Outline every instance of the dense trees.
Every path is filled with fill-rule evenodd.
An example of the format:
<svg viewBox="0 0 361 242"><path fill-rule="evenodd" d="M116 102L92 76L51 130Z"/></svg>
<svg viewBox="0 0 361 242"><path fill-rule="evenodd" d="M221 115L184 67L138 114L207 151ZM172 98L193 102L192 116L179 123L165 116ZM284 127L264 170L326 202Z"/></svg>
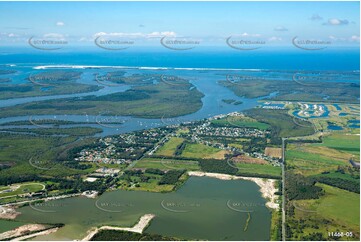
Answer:
<svg viewBox="0 0 361 242"><path fill-rule="evenodd" d="M145 171L145 173L147 173L159 175L163 175L164 173L165 172L161 170L156 168L147 168Z"/></svg>
<svg viewBox="0 0 361 242"><path fill-rule="evenodd" d="M207 172L222 173L235 175L236 174L238 170L235 166L232 161L216 160L217 159L211 160L212 159L208 160L199 160L199 164L201 168L202 171Z"/></svg>
<svg viewBox="0 0 361 242"><path fill-rule="evenodd" d="M181 144L177 146L175 151L174 154L176 156L177 156L181 155L186 146L186 142L182 142Z"/></svg>
<svg viewBox="0 0 361 242"><path fill-rule="evenodd" d="M173 185L177 183L179 178L183 175L186 170L169 170L168 172L164 174L159 182L159 185L164 185L166 184Z"/></svg>
<svg viewBox="0 0 361 242"><path fill-rule="evenodd" d="M124 231L106 230L102 230L95 234L94 237L90 240L95 241L174 241L179 239L177 239L172 237L168 237L160 235L144 233L142 234L132 232Z"/></svg>
<svg viewBox="0 0 361 242"><path fill-rule="evenodd" d="M319 182L332 186L356 193L360 193L360 181L358 180L348 180L340 178L322 177L318 177L315 179Z"/></svg>
<svg viewBox="0 0 361 242"><path fill-rule="evenodd" d="M324 192L322 188L315 186L316 181L314 179L302 176L297 174L287 173L286 176L286 183L285 190L288 201L289 200L315 199L318 198L322 195L324 194Z"/></svg>

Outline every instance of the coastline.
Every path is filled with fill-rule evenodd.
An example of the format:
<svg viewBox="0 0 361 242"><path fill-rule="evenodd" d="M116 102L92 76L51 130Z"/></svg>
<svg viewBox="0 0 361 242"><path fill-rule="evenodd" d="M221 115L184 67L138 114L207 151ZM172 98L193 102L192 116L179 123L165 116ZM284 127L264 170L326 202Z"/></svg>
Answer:
<svg viewBox="0 0 361 242"><path fill-rule="evenodd" d="M56 232L59 228L60 227L55 227L47 229L45 225L41 224L28 224L16 228L14 229L0 234L0 240L4 240L17 241L24 240L38 236L43 235L45 235ZM30 232L35 232L28 234L24 235L24 233L28 233Z"/></svg>
<svg viewBox="0 0 361 242"><path fill-rule="evenodd" d="M278 190L275 186L276 179L257 178L253 177L247 177L231 175L218 173L200 172L198 171L189 171L188 174L190 176L194 176L201 177L205 176L222 180L247 180L255 182L260 188L260 192L261 192L263 198L267 199L266 206L271 209L275 209L278 210L279 208L279 204L277 203L278 195L274 195Z"/></svg>
<svg viewBox="0 0 361 242"><path fill-rule="evenodd" d="M127 231L131 232L140 233L141 234L146 227L149 226L149 225L151 221L155 216L154 214L144 214L139 220L133 227L124 227L106 226L102 226L99 228L94 228L88 231L87 234L81 241L90 241L94 235L98 233L101 230L110 230Z"/></svg>

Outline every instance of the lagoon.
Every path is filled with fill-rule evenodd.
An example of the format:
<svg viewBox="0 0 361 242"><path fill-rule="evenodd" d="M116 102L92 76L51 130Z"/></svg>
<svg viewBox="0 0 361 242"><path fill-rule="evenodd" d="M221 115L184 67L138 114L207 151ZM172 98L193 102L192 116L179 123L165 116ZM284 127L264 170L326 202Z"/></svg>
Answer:
<svg viewBox="0 0 361 242"><path fill-rule="evenodd" d="M262 197L258 187L254 182L241 180L231 180L227 181L206 177L190 177L188 181L177 191L170 193L156 193L119 190L105 193L98 198L94 199L79 197L60 200L20 208L21 215L16 219L23 222L52 223L62 223L66 225L53 234L38 237L34 240L67 240L82 239L90 228L103 225L109 225L129 227L133 225L143 214L152 213L156 215L150 225L145 232L173 236L186 239L215 240L269 240L271 215L269 209L265 206L266 200ZM248 214L252 217L245 232L244 230Z"/></svg>

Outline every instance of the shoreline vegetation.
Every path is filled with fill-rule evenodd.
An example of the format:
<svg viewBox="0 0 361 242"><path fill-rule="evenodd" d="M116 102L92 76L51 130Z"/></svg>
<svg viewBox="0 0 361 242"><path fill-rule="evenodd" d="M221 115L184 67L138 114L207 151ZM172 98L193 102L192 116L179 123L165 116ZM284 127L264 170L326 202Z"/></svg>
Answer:
<svg viewBox="0 0 361 242"><path fill-rule="evenodd" d="M205 176L222 180L247 180L255 182L260 188L260 191L263 197L268 200L266 204L267 208L279 210L279 204L277 203L278 195L274 195L278 190L275 185L276 180L272 179L259 178L251 177L246 177L217 173L199 172L197 171L192 171L188 172L189 177L190 176L196 176L201 177Z"/></svg>
<svg viewBox="0 0 361 242"><path fill-rule="evenodd" d="M126 231L131 232L138 233L142 234L145 228L148 227L151 221L155 216L154 214L146 214L141 217L140 218L138 222L132 227L124 227L106 226L102 226L98 228L94 228L88 231L87 234L81 241L90 241L99 231L104 230L111 230Z"/></svg>

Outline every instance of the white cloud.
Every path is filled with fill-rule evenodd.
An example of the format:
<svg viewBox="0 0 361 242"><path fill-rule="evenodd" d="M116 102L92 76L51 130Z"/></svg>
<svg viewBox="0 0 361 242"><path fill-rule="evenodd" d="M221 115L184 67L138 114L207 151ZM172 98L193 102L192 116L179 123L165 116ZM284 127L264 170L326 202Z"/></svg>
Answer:
<svg viewBox="0 0 361 242"><path fill-rule="evenodd" d="M336 37L331 35L330 37L329 35L329 39L333 40L334 41L343 41L347 40L344 38Z"/></svg>
<svg viewBox="0 0 361 242"><path fill-rule="evenodd" d="M235 36L250 37L259 37L262 35L258 34L252 34L245 32L239 35L235 35Z"/></svg>
<svg viewBox="0 0 361 242"><path fill-rule="evenodd" d="M64 22L60 21L56 22L56 25L59 26L64 26L65 25Z"/></svg>
<svg viewBox="0 0 361 242"><path fill-rule="evenodd" d="M355 35L351 35L353 36L346 38L348 37L336 37L331 35L330 37L329 35L329 39L332 39L330 40L337 42L335 41L340 42L359 42L360 40L360 36Z"/></svg>
<svg viewBox="0 0 361 242"><path fill-rule="evenodd" d="M350 41L356 42L360 42L360 36L358 36L354 35L350 37Z"/></svg>
<svg viewBox="0 0 361 242"><path fill-rule="evenodd" d="M273 36L268 39L270 42L281 41L282 41L282 38L274 36Z"/></svg>
<svg viewBox="0 0 361 242"><path fill-rule="evenodd" d="M142 33L141 32L131 33L115 32L109 33L103 32L99 32L94 35L94 37L105 36L117 37L134 38L158 38L166 36L171 37L176 37L176 33L172 31L163 31L165 32L160 32Z"/></svg>
<svg viewBox="0 0 361 242"><path fill-rule="evenodd" d="M167 31L163 32L153 32L149 34L148 33L146 37L149 38L154 38L167 36L168 37L176 37L176 33L172 31Z"/></svg>
<svg viewBox="0 0 361 242"><path fill-rule="evenodd" d="M328 19L328 21L322 25L331 25L335 26L340 25L345 25L349 24L349 21L346 19L341 20L343 19L334 18L330 18L332 19Z"/></svg>
<svg viewBox="0 0 361 242"><path fill-rule="evenodd" d="M274 28L274 31L288 31L288 29L283 26L276 26L278 27Z"/></svg>

